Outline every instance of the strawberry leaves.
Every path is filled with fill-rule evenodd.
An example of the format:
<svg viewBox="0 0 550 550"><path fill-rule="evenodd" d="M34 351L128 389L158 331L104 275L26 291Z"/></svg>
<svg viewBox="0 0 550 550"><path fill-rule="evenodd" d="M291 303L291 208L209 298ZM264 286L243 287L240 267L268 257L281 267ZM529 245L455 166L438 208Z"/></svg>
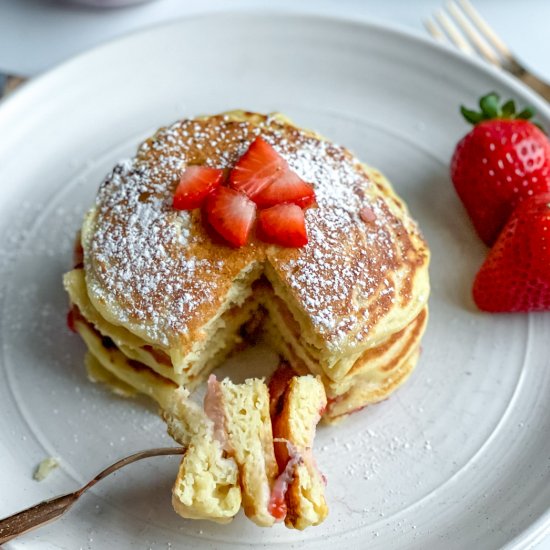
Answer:
<svg viewBox="0 0 550 550"><path fill-rule="evenodd" d="M460 107L460 111L466 121L474 125L487 120L501 119L512 120L517 119L526 120L530 120L535 116L535 112L533 108L528 106L517 112L514 100L509 100L501 105L499 93L491 92L480 98L479 103L480 111L473 110L468 108L463 105ZM542 130L542 128L537 122L532 122L537 126Z"/></svg>

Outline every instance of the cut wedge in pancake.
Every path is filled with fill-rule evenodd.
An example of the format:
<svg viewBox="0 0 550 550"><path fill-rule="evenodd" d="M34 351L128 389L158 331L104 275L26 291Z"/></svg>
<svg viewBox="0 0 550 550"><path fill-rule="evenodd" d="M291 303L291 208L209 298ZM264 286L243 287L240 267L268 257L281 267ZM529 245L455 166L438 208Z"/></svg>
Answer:
<svg viewBox="0 0 550 550"><path fill-rule="evenodd" d="M372 349L356 361L356 365L346 377L337 383L320 374L330 402L323 417L324 422L342 420L345 416L366 406L383 400L404 383L416 365L419 355L420 340L427 322L427 314L425 310L407 327L384 342L377 348ZM82 316L76 314L75 319L75 327L82 337L96 361L96 366L91 368L87 360L89 374L92 380L108 384L116 393L128 395L136 391L151 397L165 409L167 400L179 386L170 379L163 376L149 365L133 359L129 359L126 354L121 352L110 338L104 336ZM315 369L314 363L303 359L305 353L298 339L289 337L281 325L274 326L273 317L264 322L267 339L282 355L288 359L295 373L305 375ZM215 362L222 361L230 350L223 348ZM103 366L103 373L98 373L97 362Z"/></svg>
<svg viewBox="0 0 550 550"><path fill-rule="evenodd" d="M203 380L207 373L222 361L243 342L240 332L241 327L253 316L258 307L256 298L250 294L239 304L229 308L218 320L207 349L191 364L188 370L180 373L176 372L170 357L165 351L157 346L152 346L120 325L115 325L105 320L91 302L86 288L85 273L83 269L74 269L64 275L64 286L69 295L72 305L78 308L75 316L84 318L98 332L104 337L109 338L118 349L128 358L148 366L154 371L160 375L171 380L177 384L193 390Z"/></svg>

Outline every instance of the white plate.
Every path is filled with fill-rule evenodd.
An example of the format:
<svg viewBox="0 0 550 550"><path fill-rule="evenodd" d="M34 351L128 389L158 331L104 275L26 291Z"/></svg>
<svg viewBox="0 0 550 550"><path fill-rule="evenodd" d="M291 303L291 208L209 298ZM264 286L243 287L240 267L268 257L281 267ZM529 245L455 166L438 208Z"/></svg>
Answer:
<svg viewBox="0 0 550 550"><path fill-rule="evenodd" d="M0 108L1 261L0 470L0 516L76 487L113 460L139 449L170 443L152 407L118 398L87 381L82 362L84 347L65 327L66 300L60 275L70 266L71 244L83 212L90 205L101 178L118 158L131 153L139 140L158 126L182 117L240 107L260 111L279 110L354 150L361 158L385 171L419 220L433 250L431 317L420 364L408 383L389 400L353 416L340 426L321 429L316 444L317 459L328 478L327 496L332 511L323 526L300 533L277 527L263 531L239 516L229 527L182 520L170 508L170 487L178 467L176 458L160 458L134 465L93 489L64 519L12 543L8 548L273 548L278 547L323 548L525 548L540 537L548 523L550 437L548 345L550 315L484 315L473 309L469 286L484 254L448 179L448 161L454 144L466 130L456 110L461 101L472 104L481 93L495 89L538 107L541 120L550 128L550 110L538 99L503 75L420 39L377 26L311 17L239 14L187 19L136 34L82 55L23 88ZM244 366L252 374L275 359L260 347L233 359L228 369ZM31 480L34 467L46 456L59 457L62 467L41 484Z"/></svg>

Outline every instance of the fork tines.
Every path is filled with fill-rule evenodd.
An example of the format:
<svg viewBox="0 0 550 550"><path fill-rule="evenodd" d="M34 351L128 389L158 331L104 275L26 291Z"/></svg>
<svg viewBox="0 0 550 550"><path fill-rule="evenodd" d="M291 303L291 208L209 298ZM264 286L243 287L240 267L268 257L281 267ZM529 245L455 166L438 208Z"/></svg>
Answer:
<svg viewBox="0 0 550 550"><path fill-rule="evenodd" d="M437 40L453 44L462 51L468 54L474 54L478 53L489 62L512 72L512 65L518 65L509 49L468 0L452 0L446 3L446 11L442 9L437 12L433 19L425 20L425 25L429 33Z"/></svg>

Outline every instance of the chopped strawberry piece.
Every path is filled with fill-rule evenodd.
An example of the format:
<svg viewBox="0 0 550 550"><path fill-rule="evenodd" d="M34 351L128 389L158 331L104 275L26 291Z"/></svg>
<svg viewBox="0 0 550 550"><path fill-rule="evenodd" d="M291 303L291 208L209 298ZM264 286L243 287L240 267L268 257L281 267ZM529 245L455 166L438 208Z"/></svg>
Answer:
<svg viewBox="0 0 550 550"><path fill-rule="evenodd" d="M251 144L248 149L239 160L229 175L229 184L234 188L244 193L252 199L263 190L283 172L289 169L286 162L275 150L270 144L260 137L257 137Z"/></svg>
<svg viewBox="0 0 550 550"><path fill-rule="evenodd" d="M260 207L268 207L283 203L295 203L302 207L308 206L314 202L315 196L313 188L292 171L286 162L268 142L258 136L252 143L249 148L239 160L231 172L229 178L229 182L232 187L243 192Z"/></svg>
<svg viewBox="0 0 550 550"><path fill-rule="evenodd" d="M524 199L513 212L479 271L474 282L473 295L476 304L482 310L492 312L520 312L550 310L550 192Z"/></svg>
<svg viewBox="0 0 550 550"><path fill-rule="evenodd" d="M200 207L207 196L216 188L220 185L223 177L223 170L211 168L204 166L189 166L183 173L173 198L173 207L179 210L190 210Z"/></svg>
<svg viewBox="0 0 550 550"><path fill-rule="evenodd" d="M315 194L313 188L309 184L305 182L295 173L288 169L284 171L269 185L256 195L253 199L260 208L264 208L283 203L294 203L303 208L311 205L315 200Z"/></svg>
<svg viewBox="0 0 550 550"><path fill-rule="evenodd" d="M235 247L241 247L247 243L249 234L255 218L256 207L254 203L247 198L243 193L227 187L219 187L207 197L205 204L205 213L208 221L218 234Z"/></svg>
<svg viewBox="0 0 550 550"><path fill-rule="evenodd" d="M264 241L288 247L300 247L305 245L308 241L303 210L298 206L294 204L280 204L259 212L259 236Z"/></svg>

